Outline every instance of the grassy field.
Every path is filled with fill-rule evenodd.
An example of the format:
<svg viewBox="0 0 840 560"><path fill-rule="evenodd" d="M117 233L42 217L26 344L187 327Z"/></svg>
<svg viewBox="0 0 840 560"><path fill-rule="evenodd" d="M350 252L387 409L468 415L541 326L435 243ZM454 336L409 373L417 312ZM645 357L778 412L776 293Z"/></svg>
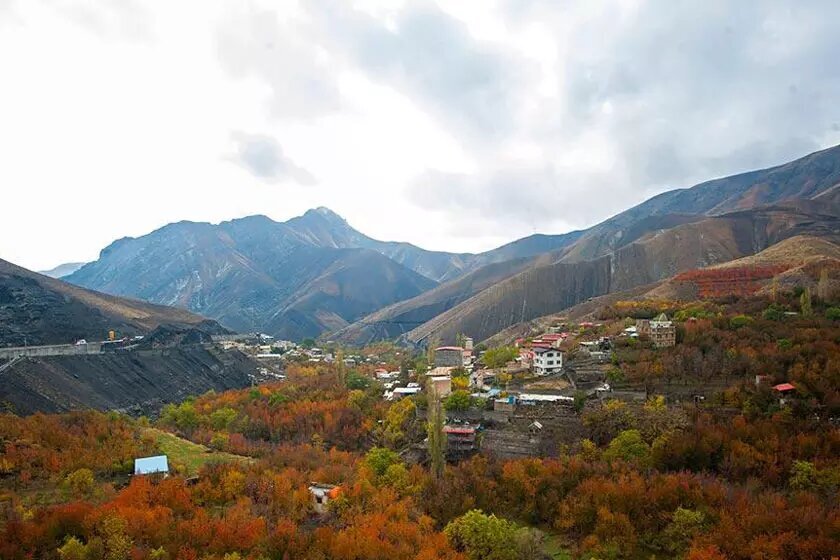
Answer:
<svg viewBox="0 0 840 560"><path fill-rule="evenodd" d="M202 466L209 463L230 462L250 462L251 458L213 450L205 446L194 443L170 433L154 428L149 428L145 431L154 438L161 453L167 455L171 469L188 477L197 475Z"/></svg>

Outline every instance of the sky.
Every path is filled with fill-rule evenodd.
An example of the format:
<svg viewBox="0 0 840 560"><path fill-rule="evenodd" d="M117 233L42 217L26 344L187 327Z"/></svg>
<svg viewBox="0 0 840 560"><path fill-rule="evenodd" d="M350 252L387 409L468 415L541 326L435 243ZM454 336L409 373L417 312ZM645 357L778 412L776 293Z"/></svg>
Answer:
<svg viewBox="0 0 840 560"><path fill-rule="evenodd" d="M65 262L94 260L101 249L117 238L142 235L168 223L183 220L217 222L259 213L281 221L322 205L334 210L360 231L378 239L408 241L428 249L479 252L533 233L560 233L589 226L667 189L686 187L708 179L782 163L840 142L840 3L834 0L703 2L621 0L283 1L0 0L0 258L39 271Z"/></svg>

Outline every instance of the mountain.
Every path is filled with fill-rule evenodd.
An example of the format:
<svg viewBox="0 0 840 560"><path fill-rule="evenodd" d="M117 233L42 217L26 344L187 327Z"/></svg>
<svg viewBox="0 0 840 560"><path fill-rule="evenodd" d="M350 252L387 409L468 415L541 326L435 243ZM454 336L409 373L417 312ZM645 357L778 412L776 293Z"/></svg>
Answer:
<svg viewBox="0 0 840 560"><path fill-rule="evenodd" d="M750 220L728 221L736 231L729 232L729 242L715 248L717 229L707 218L729 212L776 204L788 211L825 216L840 216L840 150L840 146L811 154L784 165L706 182L687 189L677 189L656 196L589 229L560 236L548 236L547 242L536 235L490 252L502 261L485 268L479 266L478 259L470 260L471 272L407 301L400 302L376 312L356 323L330 334L328 338L356 344L382 338L392 338L413 331L407 338L418 341L439 329L444 336L454 336L450 331L460 318L466 321L460 328L475 324L457 306L464 304L466 308L485 309L484 325L506 325L516 317L514 310L499 305L499 293L518 294L524 298L516 303L520 318L540 311L535 307L573 304L598 292L565 285L568 266L579 262L581 270L593 268L602 257L610 257L611 266L624 269L611 272L611 289L618 289L667 276L669 271L721 262L760 250L775 233L771 231L764 238L757 234L752 247L730 243L750 239L752 235L740 232ZM502 256L508 247L531 246L533 258L505 261ZM480 295L498 283L500 287L493 292ZM671 230L677 238L658 235ZM549 292L555 297L549 302L542 297ZM490 319L494 313L504 318L497 322ZM552 274L541 267L556 265ZM658 236L658 240L647 245L641 243ZM513 285L523 286L522 290L510 290ZM524 286L534 284L531 294ZM696 253L703 246L706 254ZM642 244L622 252L635 243ZM514 278L529 271L530 275ZM646 246L645 255L638 253ZM831 227L821 233L830 234Z"/></svg>
<svg viewBox="0 0 840 560"><path fill-rule="evenodd" d="M824 213L803 211L794 206L780 205L710 217L649 234L605 256L583 261L568 261L561 259L554 263L535 266L490 287L407 333L406 339L417 344L432 337L451 341L461 332L482 341L512 325L565 309L590 298L653 283L688 270L705 267L754 254L788 237L807 235L830 239L840 239L840 218L829 209Z"/></svg>
<svg viewBox="0 0 840 560"><path fill-rule="evenodd" d="M86 264L83 262L73 262L61 264L49 270L39 271L39 273L49 277L58 279L71 274Z"/></svg>
<svg viewBox="0 0 840 560"><path fill-rule="evenodd" d="M658 195L587 230L567 253L566 261L583 260L605 255L641 237L644 233L677 225L680 220L693 221L698 216L711 216L795 199L802 200L822 198L822 202L835 201L840 194L840 146L835 146L776 167L739 174L702 183L690 188L672 190Z"/></svg>
<svg viewBox="0 0 840 560"><path fill-rule="evenodd" d="M183 325L201 325L207 319L183 310L98 293L29 271L0 259L0 346L14 346L69 343L85 338L104 341L110 329L128 335L142 334L162 324Z"/></svg>
<svg viewBox="0 0 840 560"><path fill-rule="evenodd" d="M728 269L751 269L767 267L775 269L774 273L758 280L744 279L756 293L771 294L774 282L779 290L792 290L797 287L810 287L814 294L818 294L818 283L824 269L828 272L829 288L835 294L840 293L840 244L835 240L805 235L797 235L781 241L755 254L694 271L690 276ZM598 320L600 311L620 301L643 301L648 299L657 300L692 301L700 297L696 287L686 285L693 283L680 278L686 275L678 275L653 284L641 285L631 289L613 292L593 298L569 308L524 322L516 323L497 333L485 341L489 346L511 344L516 338L547 330L549 326L566 321Z"/></svg>
<svg viewBox="0 0 840 560"><path fill-rule="evenodd" d="M342 219L326 209L316 209L285 223L275 222L264 216L255 216L214 225L205 223L183 222L168 225L143 237L118 240L102 251L98 260L83 267L68 278L69 282L109 293L134 297L161 304L183 307L218 320L230 328L241 331L258 330L293 339L318 336L323 330L339 328L385 305L414 296L435 286L434 281L371 249L346 246L366 241Z"/></svg>
<svg viewBox="0 0 840 560"><path fill-rule="evenodd" d="M412 298L435 287L439 281L456 278L487 265L537 254L573 243L578 234L536 235L481 254L462 254L427 251L407 243L378 241L362 234L329 209L319 207L281 224L261 215L215 224L178 221L142 237L119 239L103 250L98 260L88 264L69 276L66 280L91 289L188 309L216 319L236 331L261 330L283 338L300 339L338 330L388 305Z"/></svg>

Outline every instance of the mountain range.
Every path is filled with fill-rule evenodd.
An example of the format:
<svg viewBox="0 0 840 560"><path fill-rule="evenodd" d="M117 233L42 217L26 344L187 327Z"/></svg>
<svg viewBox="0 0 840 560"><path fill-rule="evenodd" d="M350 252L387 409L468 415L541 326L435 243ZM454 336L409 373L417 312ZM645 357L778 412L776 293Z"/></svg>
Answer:
<svg viewBox="0 0 840 560"><path fill-rule="evenodd" d="M87 288L184 308L211 317L235 331L259 330L284 338L322 337L355 344L400 336L413 343L436 338L451 340L460 332L481 340L518 322L558 311L594 297L660 280L685 271L752 255L796 234L835 239L840 231L838 205L840 181L840 147L831 148L776 167L717 179L688 188L665 192L586 230L559 235L534 235L481 254L427 251L408 243L376 241L352 228L343 218L323 207L282 223L260 215L217 224L186 222L173 223L142 237L120 239L104 249L97 260L84 266L64 279Z"/></svg>
<svg viewBox="0 0 840 560"><path fill-rule="evenodd" d="M224 332L217 324L183 309L152 304L142 301L117 297L89 290L21 268L0 259L0 346L15 346L71 343L79 339L105 340L111 329L123 335L135 335L144 334L162 325L189 327L201 326L215 331Z"/></svg>

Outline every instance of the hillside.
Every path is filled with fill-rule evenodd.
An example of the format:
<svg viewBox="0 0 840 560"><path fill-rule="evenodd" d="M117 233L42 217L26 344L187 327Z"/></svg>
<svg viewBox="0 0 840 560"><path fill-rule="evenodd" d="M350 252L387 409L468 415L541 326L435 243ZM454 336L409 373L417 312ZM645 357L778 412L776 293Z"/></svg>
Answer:
<svg viewBox="0 0 840 560"><path fill-rule="evenodd" d="M362 345L375 340L396 338L441 314L478 293L532 266L537 258L514 259L487 265L453 280L442 284L413 298L385 307L342 329L325 335L328 339L348 344Z"/></svg>
<svg viewBox="0 0 840 560"><path fill-rule="evenodd" d="M711 216L773 204L794 199L806 200L824 197L823 203L836 200L840 184L840 146L835 146L779 166L735 175L702 183L689 188L672 190L658 195L587 230L569 251L567 260L583 260L604 255L639 238L640 230L670 227L667 223L658 224L645 222L664 220L694 219L680 216Z"/></svg>
<svg viewBox="0 0 840 560"><path fill-rule="evenodd" d="M0 346L14 346L62 343L71 343L78 339L104 340L111 329L127 335L143 334L162 324L185 325L196 325L207 319L184 310L146 303L141 301L117 297L95 292L35 273L7 262L0 260Z"/></svg>
<svg viewBox="0 0 840 560"><path fill-rule="evenodd" d="M410 299L433 288L439 280L458 277L482 266L512 258L532 256L548 249L563 247L575 240L577 233L554 236L533 236L481 254L460 254L426 251L409 244L374 240L353 229L343 218L323 207L282 223L258 215L219 224L184 222L170 224L142 237L120 239L104 249L97 261L87 264L66 279L73 283L103 292L139 298L155 303L182 307L216 319L228 327L240 331L262 330L285 338L300 339L339 329L393 303Z"/></svg>
<svg viewBox="0 0 840 560"><path fill-rule="evenodd" d="M70 263L61 264L51 269L42 271L38 271L38 273L49 277L58 279L71 274L86 264L83 262L74 262Z"/></svg>
<svg viewBox="0 0 840 560"><path fill-rule="evenodd" d="M768 267L781 267L781 271L759 281L751 293L771 295L774 277L779 291L809 286L815 294L822 270L828 270L829 288L834 295L840 292L840 239L833 240L805 235L796 235L774 244L758 253L705 268L700 271L709 272ZM517 338L535 332L544 332L550 325L567 320L596 320L600 310L621 301L693 301L701 297L695 286L691 286L678 275L661 281L599 296L560 311L515 324L495 334L486 341L490 345L507 345Z"/></svg>
<svg viewBox="0 0 840 560"><path fill-rule="evenodd" d="M706 266L756 252L778 238L776 228L787 229L782 216L785 212L833 216L840 215L840 150L838 146L774 168L746 173L703 183L690 188L666 192L584 231L570 233L565 236L548 236L552 243L542 246L539 258L481 268L414 298L377 311L356 323L329 336L352 344L399 336L409 329L416 331L407 337L417 341L457 317L465 317L463 309L436 319L494 284L507 281L529 268L561 263L574 264L610 255L614 268L611 290L621 290L666 278L680 270ZM737 210L774 205L782 212L776 215L777 225L769 225L765 235L750 231L756 226L748 215L738 219ZM720 229L706 219L727 211L731 214L727 226ZM540 246L539 235L510 244ZM519 301L515 306L526 311L535 299L532 295L528 301ZM566 301L567 289L561 288L557 295L557 302ZM818 235L832 235L831 227L814 232ZM486 295L470 304L495 300ZM493 255L501 255L505 248L498 248ZM503 285L496 293L509 293Z"/></svg>
<svg viewBox="0 0 840 560"><path fill-rule="evenodd" d="M115 352L97 355L57 356L19 360L0 373L3 381L0 385L0 411L7 411L22 415L38 412L59 412L76 409L118 410L134 414L154 414L165 403L181 401L189 396L202 394L212 390L219 391L249 386L258 364L239 352L224 352L199 345L188 345L158 350Z"/></svg>
<svg viewBox="0 0 840 560"><path fill-rule="evenodd" d="M729 261L756 253L786 238L804 234L829 238L840 236L840 219L829 214L801 212L796 206L762 208L703 219L645 236L605 257L583 262L568 262L564 259L554 263L531 268L483 291L408 333L405 337L412 342L421 342L431 336L446 340L454 339L458 333L465 333L479 340L483 340L515 324L560 311L592 297L631 289L671 277L679 273Z"/></svg>

